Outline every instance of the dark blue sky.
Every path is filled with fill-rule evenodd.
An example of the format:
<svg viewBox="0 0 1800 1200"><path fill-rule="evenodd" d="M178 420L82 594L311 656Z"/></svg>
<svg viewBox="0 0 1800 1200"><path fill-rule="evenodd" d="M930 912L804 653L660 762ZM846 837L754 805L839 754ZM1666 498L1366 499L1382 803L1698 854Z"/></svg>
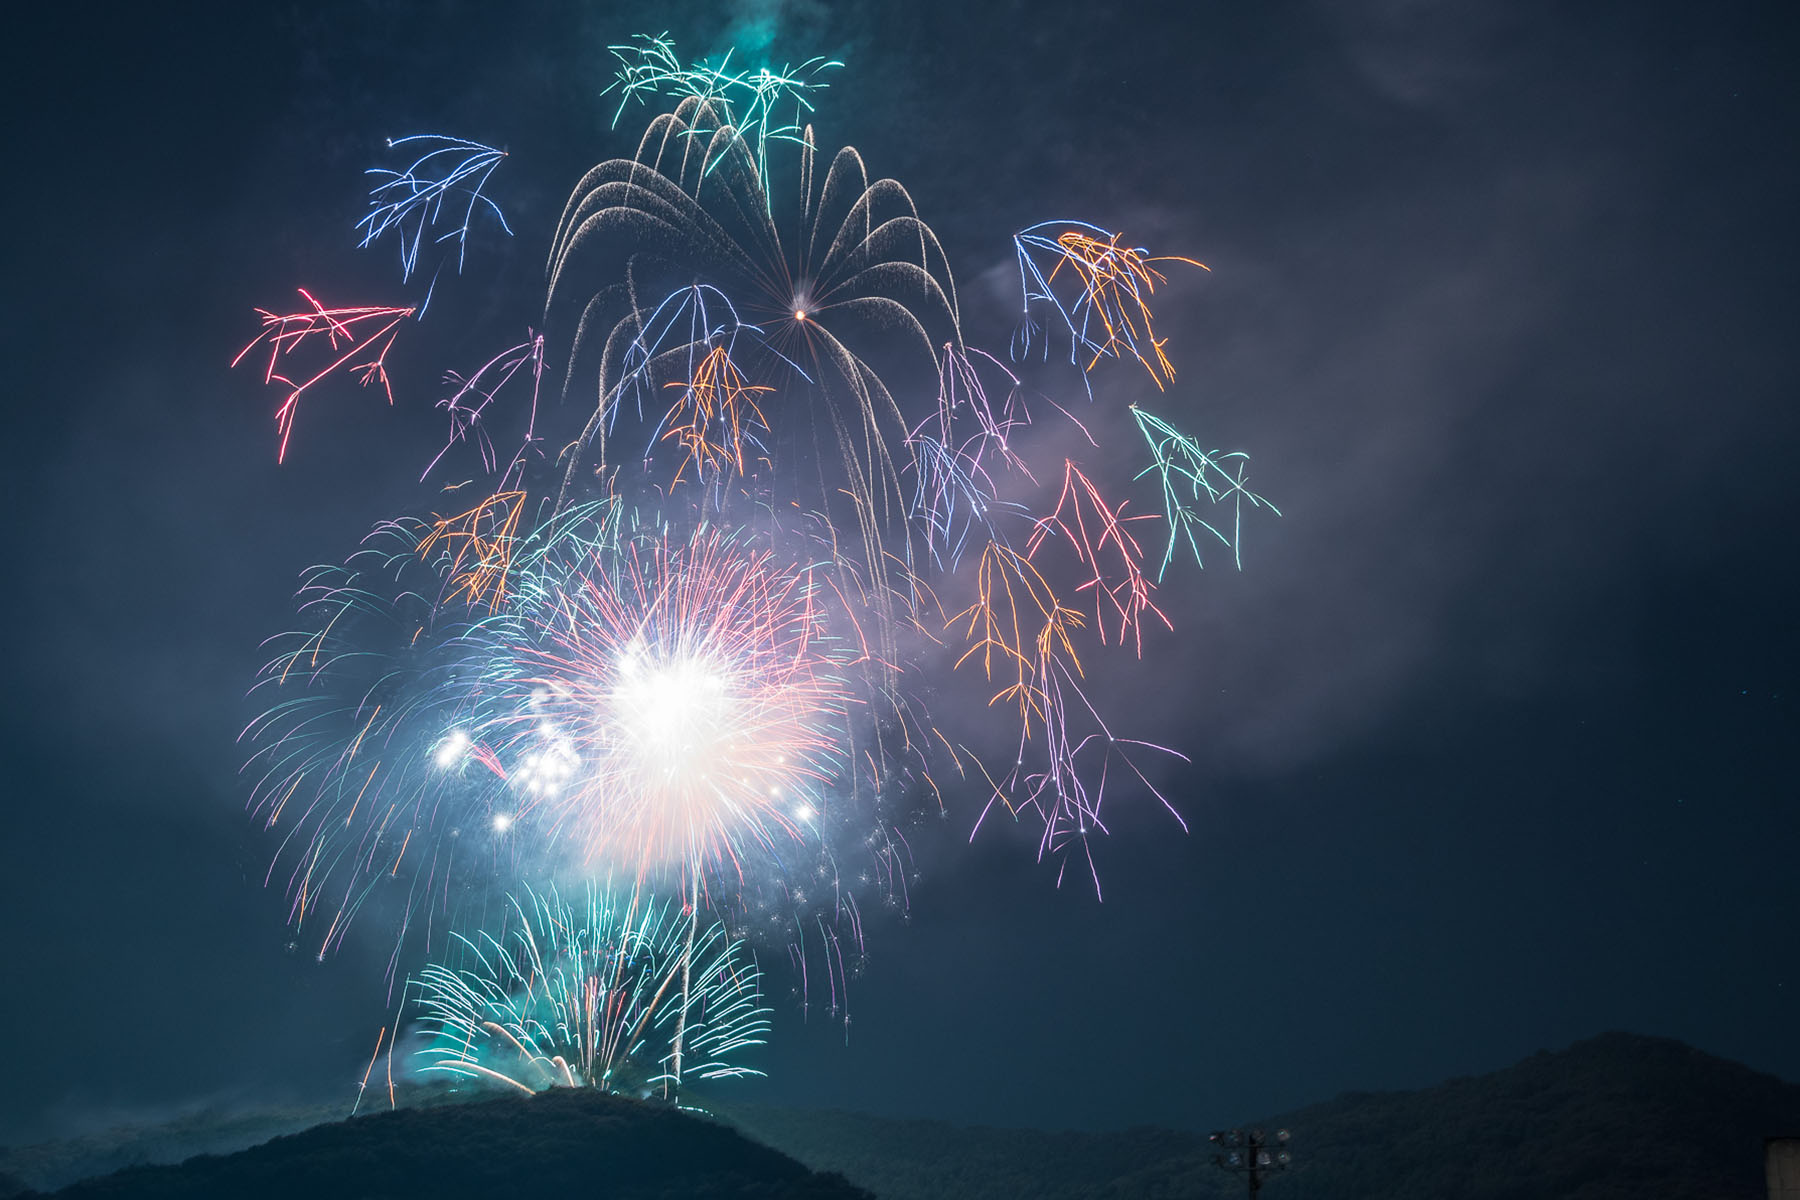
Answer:
<svg viewBox="0 0 1800 1200"><path fill-rule="evenodd" d="M634 145L607 127L608 42L663 28L696 53L772 29L779 59L830 54L848 63L819 102L820 142L857 144L877 173L903 179L949 249L972 339L995 344L1010 330L1010 234L1037 220L1080 216L1214 268L1171 283L1159 314L1181 373L1164 404L1215 442L1252 450L1260 487L1286 514L1251 530L1243 574L1211 569L1165 596L1182 635L1157 646L1154 692L1128 704L1138 729L1179 743L1195 761L1167 781L1193 832L1126 804L1102 859L1107 901L1066 889L1007 836L960 846L970 812L925 848L910 922L876 928L850 1041L784 1013L755 1095L784 1102L1045 1126L1233 1121L1351 1089L1422 1085L1612 1028L1673 1036L1793 1080L1800 1077L1793 929L1800 912L1795 497L1800 99L1791 79L1797 39L1782 5L1454 5L1398 0L1364 5L528 5L522 16L459 3L111 15L23 31L9 49L22 139L8 191L8 653L0 921L8 958L0 1027L11 1031L0 1140L14 1141L195 1098L330 1094L356 1077L384 1015L378 938L323 963L285 953L281 896L260 886L272 847L249 826L234 743L263 637L285 627L295 573L341 556L373 519L419 500L402 470L430 442L447 329L513 334L539 316L541 256L564 195L584 167ZM355 251L351 227L383 138L422 129L461 133L513 152L494 189L520 236L485 248L395 368L402 402L392 411L353 389L316 405L303 454L275 468L269 394L226 366L264 306L307 284L391 290L392 262ZM1147 399L1125 372L1102 384L1101 403Z"/></svg>

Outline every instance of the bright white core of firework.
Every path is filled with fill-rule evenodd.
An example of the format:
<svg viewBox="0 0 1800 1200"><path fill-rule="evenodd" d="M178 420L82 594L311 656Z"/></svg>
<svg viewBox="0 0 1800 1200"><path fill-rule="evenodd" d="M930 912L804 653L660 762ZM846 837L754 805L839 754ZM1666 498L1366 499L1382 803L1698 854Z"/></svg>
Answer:
<svg viewBox="0 0 1800 1200"><path fill-rule="evenodd" d="M458 765L469 748L471 743L466 733L456 730L447 735L438 745L434 754L434 761L439 768L448 770Z"/></svg>
<svg viewBox="0 0 1800 1200"><path fill-rule="evenodd" d="M715 659L702 655L683 655L660 661L647 657L639 644L633 643L620 658L617 682L608 706L622 749L636 757L643 772L672 781L685 778L696 782L707 775L725 746L720 744L732 722L734 704L728 673Z"/></svg>

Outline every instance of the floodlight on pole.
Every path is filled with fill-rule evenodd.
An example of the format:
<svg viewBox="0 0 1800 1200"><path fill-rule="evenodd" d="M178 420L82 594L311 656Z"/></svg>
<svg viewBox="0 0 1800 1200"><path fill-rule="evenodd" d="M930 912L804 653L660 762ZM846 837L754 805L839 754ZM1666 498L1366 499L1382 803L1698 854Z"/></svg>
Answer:
<svg viewBox="0 0 1800 1200"><path fill-rule="evenodd" d="M1215 1164L1224 1169L1247 1176L1249 1195L1254 1199L1263 1184L1263 1176L1272 1172L1284 1170L1291 1164L1292 1154L1287 1148L1292 1134L1286 1129L1277 1130L1271 1138L1261 1129L1248 1131L1234 1129L1211 1133L1209 1140L1220 1149L1214 1157Z"/></svg>

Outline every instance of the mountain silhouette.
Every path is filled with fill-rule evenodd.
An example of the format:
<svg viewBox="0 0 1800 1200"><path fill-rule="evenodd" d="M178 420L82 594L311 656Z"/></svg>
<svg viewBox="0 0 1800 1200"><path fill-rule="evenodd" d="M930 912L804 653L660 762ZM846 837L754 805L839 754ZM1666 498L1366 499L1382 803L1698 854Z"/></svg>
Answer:
<svg viewBox="0 0 1800 1200"><path fill-rule="evenodd" d="M1557 1052L1541 1052L1507 1069L1414 1091L1346 1093L1329 1102L1239 1123L1242 1128L1291 1129L1294 1166L1267 1179L1259 1200L1545 1200L1763 1200L1763 1138L1800 1133L1800 1087L1666 1039L1610 1032ZM959 1127L934 1121L896 1121L861 1115L745 1106L720 1112L741 1129L817 1169L836 1171L887 1200L989 1200L1028 1195L1042 1200L1220 1198L1246 1195L1245 1179L1218 1169L1204 1133L1147 1128L1095 1133Z"/></svg>
<svg viewBox="0 0 1800 1200"><path fill-rule="evenodd" d="M533 1096L504 1097L419 1109L402 1109L319 1126L226 1156L199 1156L177 1166L141 1166L73 1185L54 1194L61 1200L149 1200L164 1197L228 1200L398 1200L411 1197L456 1200L520 1195L603 1196L616 1200L867 1200L869 1194L834 1176L817 1174L784 1155L720 1125L665 1106L605 1095L589 1089L556 1089Z"/></svg>
<svg viewBox="0 0 1800 1200"><path fill-rule="evenodd" d="M249 1151L191 1159L180 1167L137 1167L66 1188L60 1197L432 1197L520 1195L545 1189L634 1200L651 1197L881 1197L885 1200L1177 1200L1245 1196L1245 1180L1217 1168L1204 1132L1146 1128L1103 1133L964 1127L938 1122L710 1101L715 1115L736 1129L669 1108L574 1090L495 1099L421 1089L399 1110L287 1132L316 1118L304 1110L207 1115L0 1153L0 1198L23 1182L45 1190L136 1158L165 1160L287 1133ZM1238 1125L1293 1133L1291 1169L1269 1177L1259 1200L1700 1200L1763 1200L1763 1138L1800 1134L1800 1087L1666 1039L1612 1032L1501 1070L1412 1091L1346 1093L1330 1101Z"/></svg>

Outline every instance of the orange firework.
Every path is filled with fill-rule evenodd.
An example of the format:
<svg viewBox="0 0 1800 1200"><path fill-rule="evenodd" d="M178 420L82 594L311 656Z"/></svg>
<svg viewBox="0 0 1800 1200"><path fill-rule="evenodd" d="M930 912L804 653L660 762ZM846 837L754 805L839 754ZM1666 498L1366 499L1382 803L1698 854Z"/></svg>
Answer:
<svg viewBox="0 0 1800 1200"><path fill-rule="evenodd" d="M724 346L713 347L697 366L692 381L669 383L665 387L682 389L666 418L663 440L675 440L686 450L686 457L676 471L671 487L679 483L690 466L702 483L709 471L721 472L728 468L745 474L745 442L756 445L753 428L769 428L756 400L757 394L773 392L772 386L749 385Z"/></svg>
<svg viewBox="0 0 1800 1200"><path fill-rule="evenodd" d="M1179 256L1147 256L1142 249L1121 245L1118 232L1102 239L1075 230L1067 230L1056 239L1064 257L1051 270L1052 279L1066 265L1078 275L1085 291L1080 303L1087 306L1099 317L1104 334L1087 369L1102 356L1123 357L1129 354L1145 366L1160 389L1173 377L1174 370L1163 349L1167 339L1155 338L1148 300L1158 284L1165 283L1167 277L1149 264L1160 262L1182 262L1210 271L1202 262Z"/></svg>
<svg viewBox="0 0 1800 1200"><path fill-rule="evenodd" d="M1143 248L1122 244L1123 235L1081 222L1047 222L1028 229L1015 236L1027 314L1034 302L1046 302L1055 308L1071 338L1071 361L1078 361L1079 350L1089 354L1083 369L1089 372L1101 357L1134 358L1144 366L1160 390L1173 378L1174 369L1164 350L1166 339L1156 338L1150 301L1157 287L1168 279L1154 264L1176 262L1210 270L1203 262L1180 256L1152 256ZM1066 272L1075 276L1080 289L1071 296L1067 285L1058 296L1058 276ZM1028 343L1035 336L1035 324L1023 335Z"/></svg>
<svg viewBox="0 0 1800 1200"><path fill-rule="evenodd" d="M1080 613L1061 604L1043 575L1027 558L993 540L984 548L977 572L977 597L974 603L951 618L947 625L967 624L965 636L971 644L955 665L959 668L979 653L984 674L991 681L997 676L1012 680L991 698L990 705L1009 699L1017 703L1027 738L1033 718L1048 719L1048 703L1042 687L1051 658L1061 651L1078 675L1082 671L1070 635L1084 623Z"/></svg>
<svg viewBox="0 0 1800 1200"><path fill-rule="evenodd" d="M449 595L462 597L471 607L485 602L492 609L497 609L506 596L506 585L526 496L525 491L505 491L494 494L466 512L456 516L436 519L416 548L423 557L440 543L453 558L447 577Z"/></svg>

